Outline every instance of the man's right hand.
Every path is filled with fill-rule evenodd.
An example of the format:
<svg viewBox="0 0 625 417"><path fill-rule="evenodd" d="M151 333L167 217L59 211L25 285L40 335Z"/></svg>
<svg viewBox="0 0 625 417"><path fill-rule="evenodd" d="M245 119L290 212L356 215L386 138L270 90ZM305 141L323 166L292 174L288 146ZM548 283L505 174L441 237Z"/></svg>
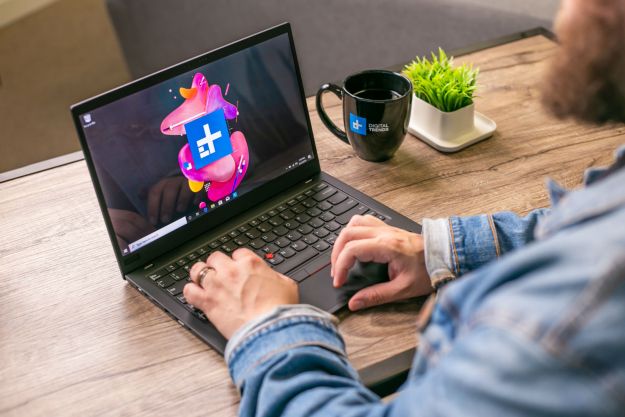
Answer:
<svg viewBox="0 0 625 417"><path fill-rule="evenodd" d="M379 283L363 289L356 293L349 301L348 307L353 311L377 305L406 299L431 293L433 289L425 265L424 246L422 236L414 233L390 226L372 216L357 216L353 217L337 239L332 252L332 269L333 285L338 288L344 285L347 279L348 273L356 261L382 263L388 264L389 282Z"/></svg>

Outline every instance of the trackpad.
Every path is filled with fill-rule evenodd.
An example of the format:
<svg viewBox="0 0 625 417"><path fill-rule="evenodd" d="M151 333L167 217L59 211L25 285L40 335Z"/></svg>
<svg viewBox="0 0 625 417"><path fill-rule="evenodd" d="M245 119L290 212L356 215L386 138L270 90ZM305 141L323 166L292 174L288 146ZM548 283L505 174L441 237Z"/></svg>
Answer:
<svg viewBox="0 0 625 417"><path fill-rule="evenodd" d="M330 273L331 265L328 264L300 283L299 287L301 303L310 304L330 312L334 312L345 306L351 297L355 292L363 287L363 285L345 285L342 289L337 289L333 287Z"/></svg>

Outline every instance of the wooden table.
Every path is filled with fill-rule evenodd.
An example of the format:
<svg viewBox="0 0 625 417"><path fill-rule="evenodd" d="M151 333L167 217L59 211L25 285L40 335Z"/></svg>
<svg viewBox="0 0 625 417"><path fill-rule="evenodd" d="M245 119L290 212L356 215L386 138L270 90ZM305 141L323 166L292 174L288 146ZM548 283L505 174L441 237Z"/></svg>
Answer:
<svg viewBox="0 0 625 417"><path fill-rule="evenodd" d="M138 415L179 416L213 415L232 416L237 414L238 395L231 383L223 359L121 280L85 165L82 161L0 184L0 361L0 415L28 416ZM508 209L523 213L548 204L543 179L549 175L570 188L580 184L583 168L610 163L614 149L625 140L625 130L621 127L595 128L555 120L543 111L539 102L539 84L543 70L557 46L545 37L539 35L479 51L458 59L474 62L481 70L477 109L499 123L495 137L454 155L441 154L409 135L394 159L380 165L359 160L347 145L335 139L322 125L314 109L314 100L308 101L323 169L415 220L430 217L477 213ZM417 343L414 322L419 303L413 302L378 308L355 314L340 312L342 330L352 362L359 370L413 349ZM328 104L329 116L340 122L340 105L335 102Z"/></svg>

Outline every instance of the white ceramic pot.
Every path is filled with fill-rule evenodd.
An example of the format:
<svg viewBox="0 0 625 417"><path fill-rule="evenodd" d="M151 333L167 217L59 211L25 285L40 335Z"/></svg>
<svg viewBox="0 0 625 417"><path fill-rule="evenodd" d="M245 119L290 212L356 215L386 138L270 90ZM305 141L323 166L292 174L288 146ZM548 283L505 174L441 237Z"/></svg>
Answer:
<svg viewBox="0 0 625 417"><path fill-rule="evenodd" d="M410 124L417 130L431 137L436 138L443 142L452 142L456 139L474 130L474 125L475 109L474 104L467 106L453 112L443 112L430 104L422 100L413 94L411 117Z"/></svg>

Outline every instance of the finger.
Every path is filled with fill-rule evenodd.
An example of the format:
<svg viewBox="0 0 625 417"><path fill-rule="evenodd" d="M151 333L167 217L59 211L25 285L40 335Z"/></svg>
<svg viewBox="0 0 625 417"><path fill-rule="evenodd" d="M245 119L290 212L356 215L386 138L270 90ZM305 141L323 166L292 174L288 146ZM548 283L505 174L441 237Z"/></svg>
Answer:
<svg viewBox="0 0 625 417"><path fill-rule="evenodd" d="M148 207L148 218L150 222L154 225L158 224L159 215L160 217L161 194L164 184L162 180L149 189L147 205Z"/></svg>
<svg viewBox="0 0 625 417"><path fill-rule="evenodd" d="M354 215L343 230L343 231L352 229L358 227L371 227L388 226L383 222L377 218L370 215ZM337 246L337 242L336 241L333 247L331 263L331 276L334 276L334 270L333 266L336 260L336 257L346 242L339 242L338 248L339 247L338 251L336 250Z"/></svg>
<svg viewBox="0 0 625 417"><path fill-rule="evenodd" d="M405 292L405 288L398 279L386 282L375 284L369 287L364 288L357 292L349 301L348 306L350 310L355 311L403 299L402 294Z"/></svg>
<svg viewBox="0 0 625 417"><path fill-rule="evenodd" d="M213 253L206 259L206 265L215 269L216 273L212 275L213 277L217 276L222 277L229 277L235 270L235 262L228 256L222 252L218 251Z"/></svg>
<svg viewBox="0 0 625 417"><path fill-rule="evenodd" d="M261 258L255 253L247 248L239 248L232 253L232 259L236 261L238 261L250 258Z"/></svg>
<svg viewBox="0 0 625 417"><path fill-rule="evenodd" d="M331 259L332 268L331 271L331 276L334 276L334 265L338 256L346 244L351 241L375 237L379 234L379 227L363 226L354 226L343 229L336 240L332 250Z"/></svg>
<svg viewBox="0 0 625 417"><path fill-rule="evenodd" d="M357 260L364 262L371 262L386 263L390 262L390 251L375 237L370 239L366 239L348 242L338 256L336 261L334 270L335 274L334 279L335 287L341 287L345 283L349 271Z"/></svg>
<svg viewBox="0 0 625 417"><path fill-rule="evenodd" d="M178 197L179 191L179 186L174 186L174 182L170 181L165 182L167 185L163 188L162 192L160 212L160 218L162 223L166 223L170 222L173 217L174 211L174 207Z"/></svg>
<svg viewBox="0 0 625 417"><path fill-rule="evenodd" d="M200 285L199 278L199 274L202 269L207 268L207 264L204 262L196 262L191 268L189 272L190 277L191 281L198 285Z"/></svg>
<svg viewBox="0 0 625 417"><path fill-rule="evenodd" d="M208 296L207 292L203 288L196 284L192 282L185 285L183 289L183 294L187 302L195 307L200 309L205 312L208 310Z"/></svg>

